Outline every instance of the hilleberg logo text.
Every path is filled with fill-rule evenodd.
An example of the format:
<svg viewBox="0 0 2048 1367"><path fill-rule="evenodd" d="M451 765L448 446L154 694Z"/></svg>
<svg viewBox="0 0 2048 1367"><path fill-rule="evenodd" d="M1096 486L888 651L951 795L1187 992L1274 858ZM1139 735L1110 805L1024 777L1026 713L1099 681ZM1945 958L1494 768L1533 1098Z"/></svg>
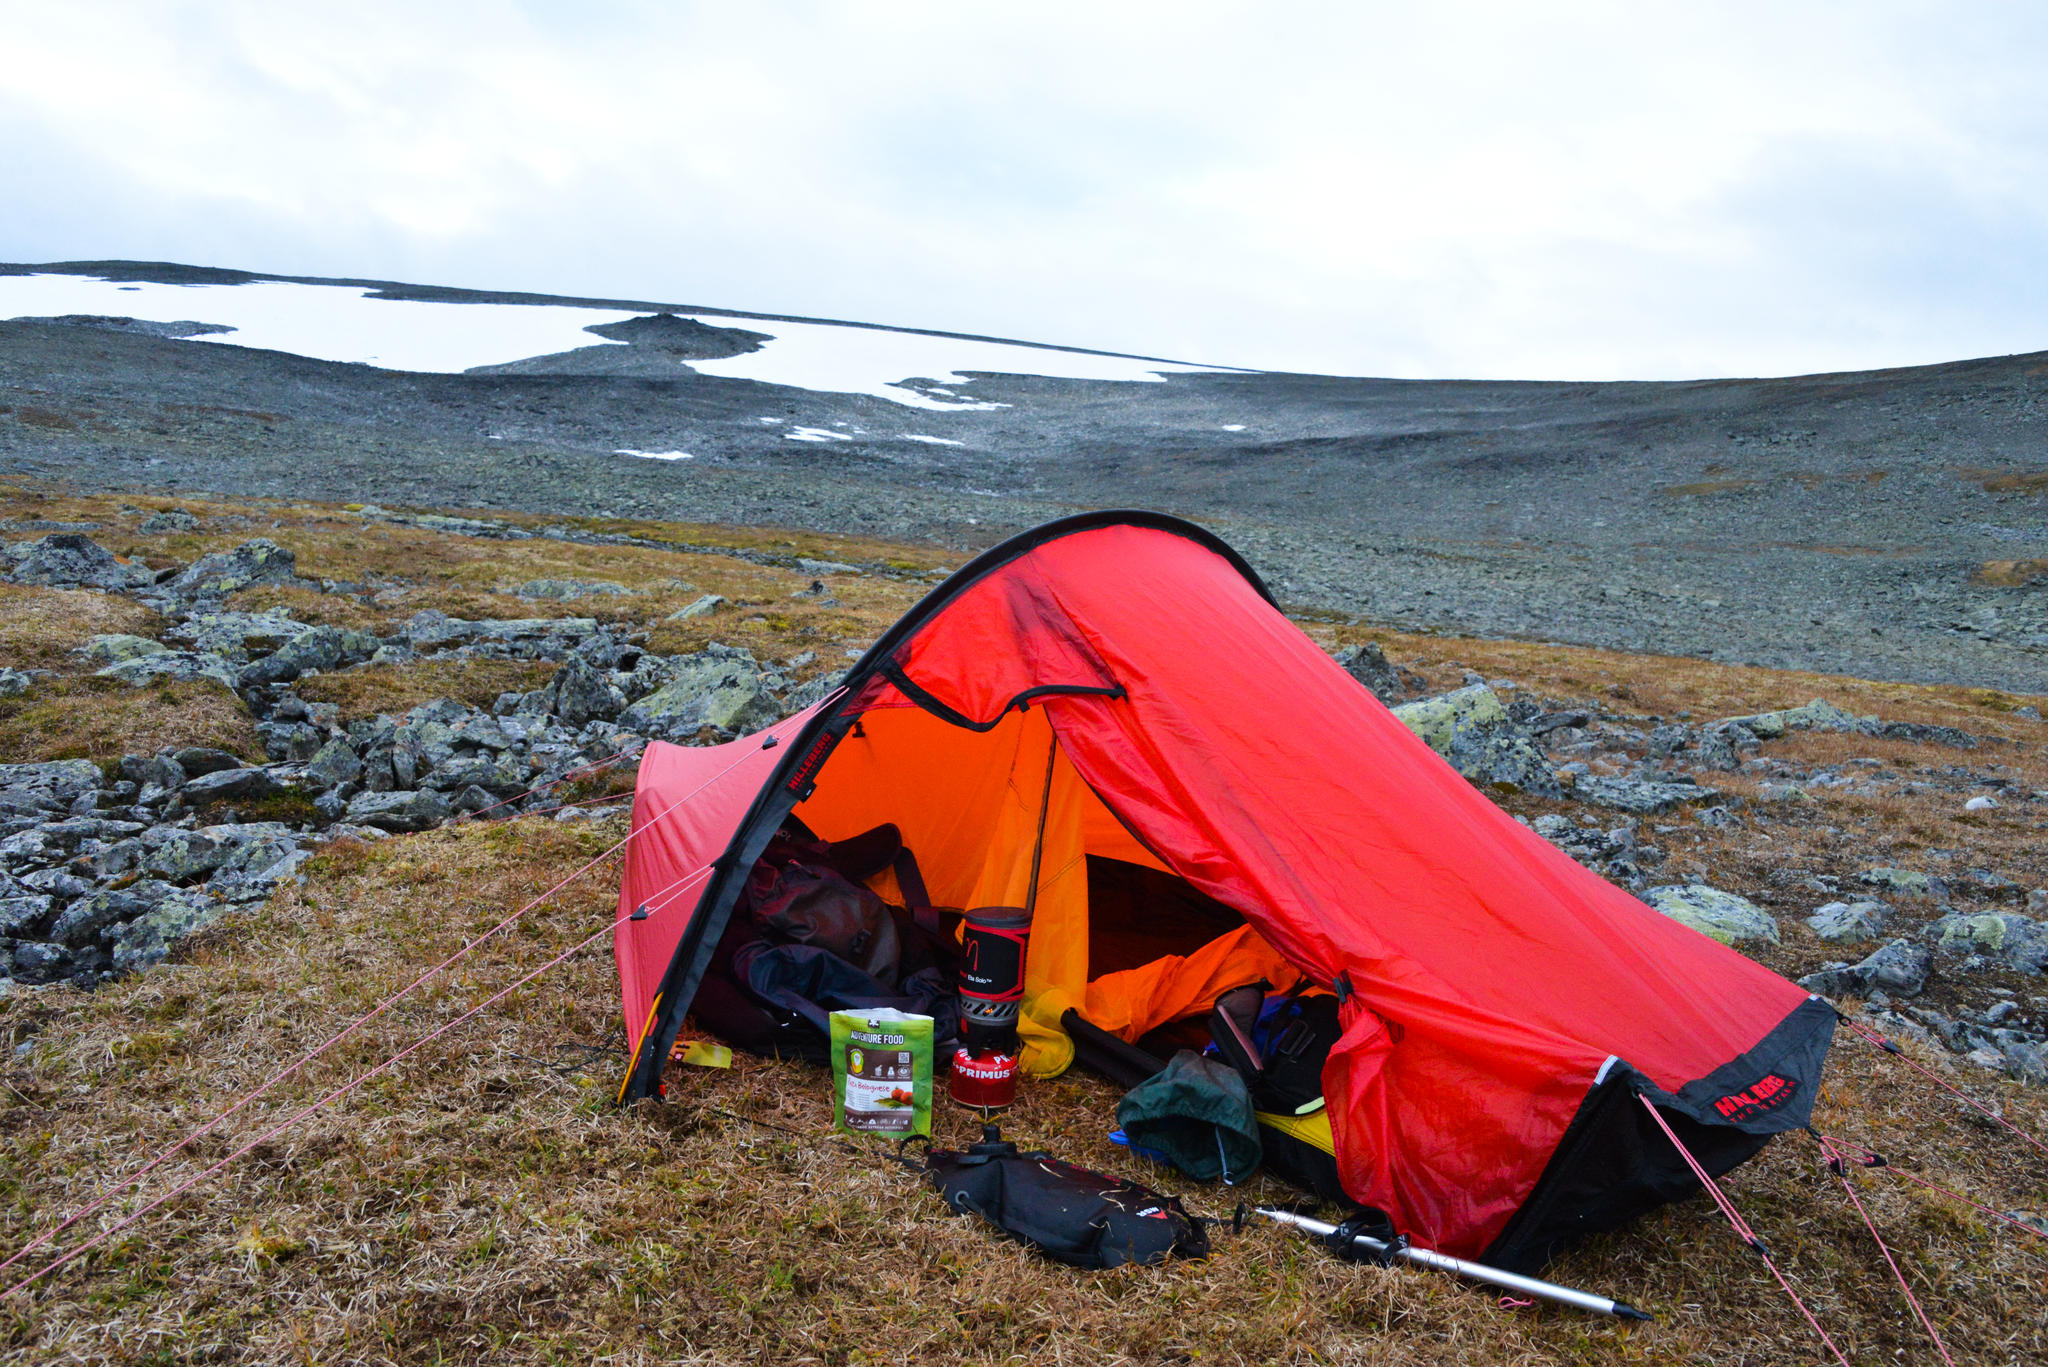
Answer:
<svg viewBox="0 0 2048 1367"><path fill-rule="evenodd" d="M1797 1089L1797 1082L1774 1074L1768 1074L1745 1090L1720 1097L1713 1102L1717 1111L1726 1119L1741 1120L1775 1109L1791 1098Z"/></svg>

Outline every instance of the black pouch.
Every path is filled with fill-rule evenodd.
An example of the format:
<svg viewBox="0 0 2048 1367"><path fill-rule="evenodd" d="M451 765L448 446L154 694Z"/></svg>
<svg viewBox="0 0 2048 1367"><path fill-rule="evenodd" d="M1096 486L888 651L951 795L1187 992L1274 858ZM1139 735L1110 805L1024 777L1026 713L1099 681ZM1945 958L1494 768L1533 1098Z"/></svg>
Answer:
<svg viewBox="0 0 2048 1367"><path fill-rule="evenodd" d="M750 886L755 918L770 943L804 945L828 951L884 984L893 985L901 977L901 953L896 923L879 896L828 868L792 862L774 870L757 896Z"/></svg>
<svg viewBox="0 0 2048 1367"><path fill-rule="evenodd" d="M961 1152L929 1148L921 1168L926 1178L954 1211L979 1215L1011 1238L1059 1262L1081 1268L1110 1268L1129 1263L1156 1265L1171 1256L1198 1258L1208 1256L1209 1241L1202 1221L1188 1214L1177 1198L1160 1194L1136 1183L1075 1167L1040 1152L1020 1152L1015 1144L1001 1139L998 1126L988 1125L982 1141Z"/></svg>

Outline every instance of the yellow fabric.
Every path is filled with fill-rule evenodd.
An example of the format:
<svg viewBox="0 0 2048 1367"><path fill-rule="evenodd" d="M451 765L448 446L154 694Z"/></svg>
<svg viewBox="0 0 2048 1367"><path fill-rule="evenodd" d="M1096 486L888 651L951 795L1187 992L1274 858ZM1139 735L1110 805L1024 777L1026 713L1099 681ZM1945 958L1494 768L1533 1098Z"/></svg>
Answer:
<svg viewBox="0 0 2048 1367"><path fill-rule="evenodd" d="M1011 713L987 733L956 727L915 708L885 708L865 713L825 766L817 792L797 807L797 816L822 837L841 840L888 821L897 824L936 905L962 908L1024 905L1030 890L1033 847L1039 848L1037 893L1027 954L1021 1066L1033 1076L1054 1077L1071 1065L1074 1050L1059 1022L1065 1010L1078 1003L1087 1019L1130 1040L1183 1015L1207 1010L1221 991L1255 980L1292 981L1293 971L1247 926L1191 952L1090 981L1087 856L1096 855L1172 872L1135 839L1060 753L1043 708ZM870 880L878 894L900 905L905 901L892 872Z"/></svg>
<svg viewBox="0 0 2048 1367"><path fill-rule="evenodd" d="M1030 1076L1045 1078L1058 1076L1071 1066L1075 1052L1072 1041L1063 1028L1064 1013L1072 1006L1071 998L1060 988L1048 988L1034 995L1028 993L1019 1020L1019 1034L1022 1044L1019 1065Z"/></svg>
<svg viewBox="0 0 2048 1367"><path fill-rule="evenodd" d="M1277 1113L1254 1112L1255 1121L1261 1125L1270 1127L1286 1135L1334 1156L1334 1140L1327 1108L1321 1108L1306 1116L1296 1116Z"/></svg>

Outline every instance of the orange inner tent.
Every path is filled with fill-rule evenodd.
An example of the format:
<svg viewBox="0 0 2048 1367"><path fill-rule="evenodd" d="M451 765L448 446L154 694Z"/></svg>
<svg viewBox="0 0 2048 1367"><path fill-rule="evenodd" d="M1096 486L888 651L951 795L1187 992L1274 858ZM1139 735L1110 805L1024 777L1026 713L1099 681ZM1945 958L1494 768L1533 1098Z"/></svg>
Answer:
<svg viewBox="0 0 2048 1367"><path fill-rule="evenodd" d="M886 706L865 712L825 767L815 792L795 809L799 818L824 839L845 839L889 821L898 827L935 904L954 907L1029 906L1033 916L1026 966L1022 1068L1036 1076L1056 1076L1072 1062L1073 1048L1059 1022L1070 1007L1094 1025L1131 1041L1180 1017L1208 1011L1222 991L1259 980L1289 986L1301 975L1240 917L1175 916L1168 938L1132 950L1130 916L1106 914L1091 924L1091 880L1105 899L1104 868L1137 866L1170 877L1167 866L1132 835L1067 761L1043 708L1015 710L986 732L954 726L917 707ZM889 872L872 883L889 902L906 901Z"/></svg>

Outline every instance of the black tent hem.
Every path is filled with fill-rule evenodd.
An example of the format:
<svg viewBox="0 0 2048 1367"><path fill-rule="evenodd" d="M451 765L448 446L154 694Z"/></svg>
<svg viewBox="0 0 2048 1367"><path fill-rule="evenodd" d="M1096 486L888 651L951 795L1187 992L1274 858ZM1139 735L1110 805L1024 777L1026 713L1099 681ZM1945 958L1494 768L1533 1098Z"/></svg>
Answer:
<svg viewBox="0 0 2048 1367"><path fill-rule="evenodd" d="M1531 1192L1479 1259L1506 1270L1533 1275L1564 1248L1591 1234L1618 1227L1656 1207L1697 1193L1699 1180L1636 1098L1648 1097L1705 1171L1718 1178L1759 1152L1774 1134L1807 1125L1836 1018L1832 1006L1811 996L1789 1014L1752 1049L1671 1094L1622 1060L1612 1059L1581 1104ZM1762 1099L1767 1104L1746 1110L1736 1099L1750 1093L1766 1077L1780 1080Z"/></svg>

